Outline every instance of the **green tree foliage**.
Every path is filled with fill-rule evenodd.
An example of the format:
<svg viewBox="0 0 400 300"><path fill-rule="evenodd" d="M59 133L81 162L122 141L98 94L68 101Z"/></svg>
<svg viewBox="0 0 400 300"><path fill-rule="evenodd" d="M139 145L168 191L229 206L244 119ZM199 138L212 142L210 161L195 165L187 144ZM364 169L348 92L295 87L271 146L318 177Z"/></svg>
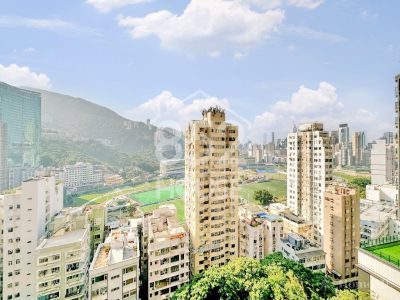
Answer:
<svg viewBox="0 0 400 300"><path fill-rule="evenodd" d="M267 190L263 189L264 190L256 190L254 193L254 199L259 202L263 205L267 205L271 203L273 199L273 195Z"/></svg>
<svg viewBox="0 0 400 300"><path fill-rule="evenodd" d="M366 194L366 186L372 183L370 178L362 177L355 177L349 180L350 187L351 186L359 189L360 195L361 198L365 198Z"/></svg>
<svg viewBox="0 0 400 300"><path fill-rule="evenodd" d="M172 298L176 300L187 300L192 299L196 300L227 299L231 300L238 299L266 299L291 300L310 299L314 300L321 299L328 299L335 296L335 289L330 279L322 273L314 273L299 263L283 258L279 252L271 255L260 261L248 258L240 258L233 261L222 267L213 267L203 273L196 276L192 279L190 283L182 287L176 291ZM366 300L361 297L360 300Z"/></svg>
<svg viewBox="0 0 400 300"><path fill-rule="evenodd" d="M368 293L363 292L359 291L341 290L339 290L334 297L331 298L331 300L369 300L371 299Z"/></svg>

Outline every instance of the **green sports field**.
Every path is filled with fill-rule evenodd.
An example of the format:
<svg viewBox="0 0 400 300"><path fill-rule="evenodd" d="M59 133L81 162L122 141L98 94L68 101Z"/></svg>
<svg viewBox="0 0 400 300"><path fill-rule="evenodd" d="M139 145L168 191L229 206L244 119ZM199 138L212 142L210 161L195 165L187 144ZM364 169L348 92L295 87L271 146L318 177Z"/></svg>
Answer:
<svg viewBox="0 0 400 300"><path fill-rule="evenodd" d="M184 185L175 185L163 188L151 190L144 192L138 193L134 193L129 195L130 198L139 202L144 206L164 202L172 199L181 198L184 193Z"/></svg>
<svg viewBox="0 0 400 300"><path fill-rule="evenodd" d="M400 264L400 242L392 242L394 243L384 244L367 248L367 250L384 259L390 262L394 263L398 265Z"/></svg>
<svg viewBox="0 0 400 300"><path fill-rule="evenodd" d="M263 189L267 190L275 197L277 197L279 202L286 202L286 181L282 180L276 180L274 179L268 182L260 182L239 185L239 196L253 203L260 204L253 199L254 193L257 190L263 190Z"/></svg>

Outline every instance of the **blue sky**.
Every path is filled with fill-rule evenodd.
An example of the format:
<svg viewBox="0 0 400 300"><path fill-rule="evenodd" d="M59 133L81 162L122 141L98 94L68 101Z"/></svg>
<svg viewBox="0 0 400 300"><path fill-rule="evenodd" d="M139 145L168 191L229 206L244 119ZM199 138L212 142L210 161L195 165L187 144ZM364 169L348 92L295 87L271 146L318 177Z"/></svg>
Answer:
<svg viewBox="0 0 400 300"><path fill-rule="evenodd" d="M366 130L369 139L377 137L384 131L392 130L394 118L394 75L400 72L400 21L398 17L400 2L395 0L380 1L352 0L194 0L188 1L166 0L109 0L29 1L0 1L0 80L16 85L41 87L87 99L110 108L125 116L138 120L149 118L156 124L183 127L189 119L199 117L198 111L205 106L216 103L225 106L231 119L242 126L243 138L260 138L263 132L275 131L282 136L296 123L316 120L324 122L327 129L333 129L341 122L349 122L352 130Z"/></svg>

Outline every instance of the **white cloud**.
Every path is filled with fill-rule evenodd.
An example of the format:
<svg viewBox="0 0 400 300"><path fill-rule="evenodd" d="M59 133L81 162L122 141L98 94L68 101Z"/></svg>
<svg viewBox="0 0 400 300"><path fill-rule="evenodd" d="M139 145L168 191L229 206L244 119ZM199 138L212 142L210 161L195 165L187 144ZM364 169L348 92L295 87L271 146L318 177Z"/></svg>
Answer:
<svg viewBox="0 0 400 300"><path fill-rule="evenodd" d="M126 115L133 120L139 120L143 121L149 118L153 124L160 126L171 127L180 130L184 130L190 120L195 119L199 119L201 110L213 106L217 105L228 109L230 105L228 99L220 99L216 97L212 97L200 92L195 94L184 100L177 98L169 91L164 91L155 97L150 99L138 106L126 112Z"/></svg>
<svg viewBox="0 0 400 300"><path fill-rule="evenodd" d="M381 135L382 132L390 130L392 126L380 120L381 116L377 113L362 107L356 108L351 108L345 105L341 102L334 86L327 82L321 82L316 90L302 86L294 93L288 101L278 101L273 104L270 109L256 116L254 121L252 133L254 132L252 138L260 140L263 132L266 130L273 130L284 137L293 127L293 124L298 124L317 121L322 122L326 130L332 130L337 129L339 123L344 122L349 123L352 128L358 130L366 130L369 137L375 138Z"/></svg>
<svg viewBox="0 0 400 300"><path fill-rule="evenodd" d="M249 6L241 2L224 0L191 0L181 15L177 15L165 10L152 13L140 18L119 16L118 21L119 25L128 29L133 39L145 38L153 35L159 38L161 47L174 50L189 55L204 54L231 51L244 51L259 44L273 36L284 19L284 12L278 9L261 12L251 10Z"/></svg>
<svg viewBox="0 0 400 300"><path fill-rule="evenodd" d="M103 13L109 12L113 9L118 8L129 5L143 3L150 2L153 0L87 0L87 3L93 6L99 11Z"/></svg>
<svg viewBox="0 0 400 300"><path fill-rule="evenodd" d="M51 85L49 77L43 73L36 73L30 70L30 68L25 66L19 66L15 64L11 64L8 66L4 66L0 64L0 80L7 83L11 85L19 86L32 87L43 89L50 89Z"/></svg>
<svg viewBox="0 0 400 300"><path fill-rule="evenodd" d="M296 26L288 26L285 28L286 32L305 38L310 39L320 40L332 43L336 43L345 41L347 39L337 34L332 34L324 32L311 29L306 27Z"/></svg>
<svg viewBox="0 0 400 300"><path fill-rule="evenodd" d="M27 47L29 48L26 48L22 51L25 53L30 53L35 52L36 49L32 47Z"/></svg>
<svg viewBox="0 0 400 300"><path fill-rule="evenodd" d="M283 1L281 0L242 0L242 2L246 3L252 6L259 7L263 9L271 9L280 7L283 3Z"/></svg>
<svg viewBox="0 0 400 300"><path fill-rule="evenodd" d="M0 16L0 27L23 27L35 29L47 30L56 32L61 33L71 33L79 35L89 35L100 36L100 34L97 30L87 27L82 26L59 19L42 19L28 18L17 16Z"/></svg>
<svg viewBox="0 0 400 300"><path fill-rule="evenodd" d="M242 59L242 58L246 57L246 53L245 53L238 51L234 53L234 58L238 60Z"/></svg>
<svg viewBox="0 0 400 300"><path fill-rule="evenodd" d="M323 5L324 0L288 0L288 5L297 6L295 7L310 9L315 9L321 5L322 3Z"/></svg>

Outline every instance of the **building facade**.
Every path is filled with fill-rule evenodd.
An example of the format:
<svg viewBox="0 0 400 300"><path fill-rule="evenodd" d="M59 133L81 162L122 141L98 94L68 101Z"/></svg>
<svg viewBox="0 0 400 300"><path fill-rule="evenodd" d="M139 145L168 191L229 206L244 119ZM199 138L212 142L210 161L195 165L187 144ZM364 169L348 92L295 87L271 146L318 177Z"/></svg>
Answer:
<svg viewBox="0 0 400 300"><path fill-rule="evenodd" d="M302 124L296 133L289 133L288 138L287 182L287 204L289 208L294 214L303 218L307 221L313 223L313 232L312 241L322 245L323 225L323 201L325 188L332 179L332 149L328 132L323 130L323 124L320 123Z"/></svg>
<svg viewBox="0 0 400 300"><path fill-rule="evenodd" d="M90 261L90 244L89 239L90 225L88 224L87 217L80 208L63 209L58 215L54 217L47 234L41 241L35 251L35 279L34 283L36 287L35 299L69 299L84 300L88 298L88 272Z"/></svg>
<svg viewBox="0 0 400 300"><path fill-rule="evenodd" d="M238 256L238 223L237 219L238 209L238 127L225 122L225 112L218 108L211 108L202 112L203 120L191 121L186 131L185 146L185 217L190 234L191 250L191 273L196 274L205 270L214 265L222 266Z"/></svg>
<svg viewBox="0 0 400 300"><path fill-rule="evenodd" d="M35 299L35 267L36 263L34 254L41 237L46 234L53 216L61 210L63 205L63 187L62 183L56 183L55 177L44 177L42 178L35 178L23 183L21 188L0 196L1 225L1 240L3 241L0 252L2 256L1 260L3 263L1 270L2 286L2 299Z"/></svg>
<svg viewBox="0 0 400 300"><path fill-rule="evenodd" d="M326 270L328 274L332 276L335 284L340 285L349 285L358 281L357 258L357 249L360 244L360 198L357 189L351 189L339 186L330 186L325 193L324 206L324 240L323 244L326 255Z"/></svg>
<svg viewBox="0 0 400 300"><path fill-rule="evenodd" d="M361 131L362 132L354 132L352 136L352 149L353 161L355 166L360 166L365 165L364 151L366 144L365 133Z"/></svg>
<svg viewBox="0 0 400 300"><path fill-rule="evenodd" d="M189 237L188 233L184 227L180 225L177 219L176 207L172 205L162 205L157 209L144 221L148 224L143 228L147 231L143 233L146 237L147 245L146 249L147 253L147 265L148 299L169 299L174 292L189 281Z"/></svg>
<svg viewBox="0 0 400 300"><path fill-rule="evenodd" d="M137 232L131 231L127 229L112 230L104 243L99 245L92 261L89 271L89 299L95 300L130 299L134 300L139 299L140 254L139 243Z"/></svg>
<svg viewBox="0 0 400 300"><path fill-rule="evenodd" d="M8 170L12 169L14 174L22 172L24 168L38 167L40 163L40 157L39 153L40 147L41 125L41 94L39 93L22 89L0 82L0 122L3 128L2 133L6 133L6 138L0 138L1 141L6 144L0 147L6 147L7 163ZM0 185L6 185L7 189L16 187L20 185L22 181L12 180L11 184L8 182L3 182ZM5 124L6 130L3 129Z"/></svg>
<svg viewBox="0 0 400 300"><path fill-rule="evenodd" d="M371 183L378 185L392 183L394 182L395 166L395 149L393 144L386 144L386 142L383 138L379 140L376 140L372 146L371 155Z"/></svg>

